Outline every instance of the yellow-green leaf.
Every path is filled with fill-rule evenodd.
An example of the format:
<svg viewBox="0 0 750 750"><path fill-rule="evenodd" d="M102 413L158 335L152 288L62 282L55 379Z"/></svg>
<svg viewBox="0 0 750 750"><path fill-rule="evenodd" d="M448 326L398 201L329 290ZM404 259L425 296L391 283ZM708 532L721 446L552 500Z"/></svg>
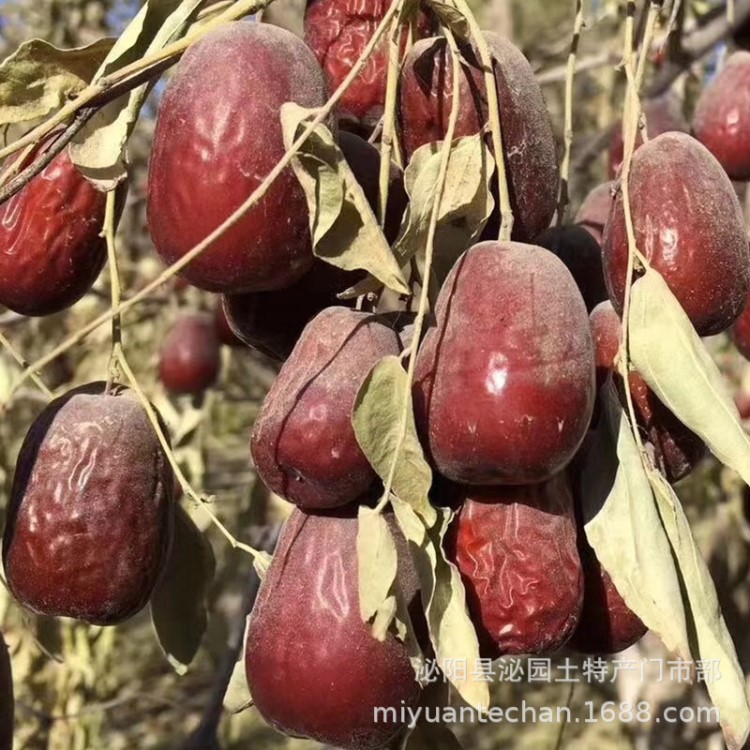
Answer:
<svg viewBox="0 0 750 750"><path fill-rule="evenodd" d="M206 592L214 576L215 561L210 545L184 509L176 504L175 510L173 543L164 573L151 598L151 616L158 640L169 662L179 674L183 674L196 654L207 625Z"/></svg>
<svg viewBox="0 0 750 750"><path fill-rule="evenodd" d="M0 66L0 125L25 122L46 116L66 103L67 99L86 87L114 44L115 39L105 38L83 47L68 49L60 49L41 39L33 39L23 43L13 54L4 60Z"/></svg>
<svg viewBox="0 0 750 750"><path fill-rule="evenodd" d="M247 681L244 656L244 652L242 657L236 662L226 691L223 700L223 705L226 711L231 714L236 714L241 712L252 705L252 699Z"/></svg>
<svg viewBox="0 0 750 750"><path fill-rule="evenodd" d="M720 608L714 584L707 566L694 540L687 518L673 489L659 472L649 470L648 474L662 521L678 563L689 605L691 648L694 659L719 665L721 675L719 679L707 681L706 687L713 703L718 708L727 746L732 750L738 750L744 746L750 732L750 710L743 672Z"/></svg>
<svg viewBox="0 0 750 750"><path fill-rule="evenodd" d="M660 274L650 268L632 287L630 322L630 354L633 364L662 402L686 425L703 439L713 453L722 463L738 472L745 482L750 483L750 438L743 428L736 407L722 376L694 329L689 319Z"/></svg>
<svg viewBox="0 0 750 750"><path fill-rule="evenodd" d="M411 505L429 527L434 524L437 517L428 495L432 481L432 472L424 457L423 451L416 432L411 395L407 380L407 375L398 357L388 356L378 362L370 372L360 388L352 415L352 422L359 445L377 474L386 482L394 460L400 424L405 416L405 435L396 463L392 487L394 494Z"/></svg>
<svg viewBox="0 0 750 750"><path fill-rule="evenodd" d="M310 224L314 255L343 270L365 270L382 284L400 294L410 293L405 279L362 189L337 146L330 131L321 123L308 138L292 162L292 166L305 194L310 214ZM314 118L316 112L292 103L285 103L280 111L285 148L289 148Z"/></svg>
<svg viewBox="0 0 750 750"><path fill-rule="evenodd" d="M384 640L396 612L396 599L393 589L397 574L398 562L395 541L385 518L382 513L366 506L359 506L357 548L360 615L365 623L373 619L373 635L379 640Z"/></svg>
<svg viewBox="0 0 750 750"><path fill-rule="evenodd" d="M441 26L450 28L459 39L469 39L469 28L468 23L464 15L455 7L439 0L429 0L428 4L437 17L440 22Z"/></svg>

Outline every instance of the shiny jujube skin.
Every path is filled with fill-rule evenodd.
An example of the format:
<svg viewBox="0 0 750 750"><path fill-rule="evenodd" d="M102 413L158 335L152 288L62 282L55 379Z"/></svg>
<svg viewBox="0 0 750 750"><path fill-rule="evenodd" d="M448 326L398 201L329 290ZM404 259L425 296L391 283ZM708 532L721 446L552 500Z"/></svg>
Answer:
<svg viewBox="0 0 750 750"><path fill-rule="evenodd" d="M171 540L174 475L144 411L133 392L116 385L108 396L101 382L77 388L50 403L30 427L18 458L3 541L3 562L9 587L18 601L31 610L49 616L67 616L98 625L116 624L137 613L147 602L163 568Z"/></svg>
<svg viewBox="0 0 750 750"><path fill-rule="evenodd" d="M741 207L731 183L721 166L705 147L688 134L668 133L649 141L633 156L629 192L637 246L655 270L660 273L701 336L717 334L730 326L742 311L750 286L750 255ZM610 297L618 314L622 313L627 271L628 245L622 195L620 191L614 200L605 232L603 250L605 277Z"/></svg>
<svg viewBox="0 0 750 750"><path fill-rule="evenodd" d="M629 374L628 380L639 428L654 448L656 460L670 483L686 477L707 453L707 448L701 438L680 422L678 418L661 402L640 374L634 371ZM613 375L624 404L624 394L621 377L616 370L615 360L621 343L622 324L610 301L604 301L592 311L590 318L595 349L597 384L601 388L609 375Z"/></svg>
<svg viewBox="0 0 750 750"><path fill-rule="evenodd" d="M543 481L562 469L576 452L590 422L595 396L593 343L584 302L569 271L557 257L542 248L516 243L484 242L469 249L454 266L439 295L436 308L437 326L429 331L419 351L413 388L416 423L424 446L438 471L450 480L465 484L526 484Z"/></svg>
<svg viewBox="0 0 750 750"><path fill-rule="evenodd" d="M604 655L618 653L636 643L646 633L647 628L636 614L630 610L617 590L609 575L601 566L594 551L585 539L585 532L581 527L578 542L584 580L584 590L583 605L578 625L567 645L580 653Z"/></svg>
<svg viewBox="0 0 750 750"><path fill-rule="evenodd" d="M750 52L738 51L731 55L717 76L703 91L697 102L693 119L693 130L697 139L712 153L733 180L744 181L750 178Z"/></svg>
<svg viewBox="0 0 750 750"><path fill-rule="evenodd" d="M654 99L645 99L643 106L643 113L645 118L648 138L652 139L666 132L680 132L687 133L689 129L688 124L682 113L681 102L675 94L670 92ZM609 176L611 180L619 175L624 155L624 144L622 123L619 123L611 137L609 153ZM643 139L639 131L636 137L636 150L643 145Z"/></svg>
<svg viewBox="0 0 750 750"><path fill-rule="evenodd" d="M291 33L275 26L239 21L210 32L186 52L164 92L157 119L149 168L148 195L148 224L155 247L166 263L173 263L209 235L248 198L285 153L279 116L282 103L293 102L305 107L319 107L326 101L324 75L308 47ZM277 289L297 281L312 264L307 202L291 167L286 168L256 205L180 273L193 285L211 291L231 293Z"/></svg>
<svg viewBox="0 0 750 750"><path fill-rule="evenodd" d="M386 745L403 726L386 721L373 722L374 707L393 707L400 713L401 708L416 706L421 692L404 646L391 632L382 643L372 636L371 625L361 620L359 608L356 540L357 536L357 516L355 508L350 513L339 512L334 515L314 515L295 510L287 522L249 620L245 656L247 680L256 707L265 720L284 734L304 737L347 750L372 750ZM399 584L409 602L412 596L414 572L403 581L402 572L410 569L408 549L398 531L394 529L399 555Z"/></svg>
<svg viewBox="0 0 750 750"><path fill-rule="evenodd" d="M494 63L502 121L503 139L510 196L514 215L513 240L531 241L549 226L555 209L559 173L551 121L541 92L528 61L512 43L492 32L484 32ZM422 145L445 139L452 102L453 74L446 40L433 38L416 42L404 62L399 87L398 114L407 159ZM461 102L455 133L456 138L479 133L488 122L488 109L482 68L474 51L468 47L462 47L463 61L459 83ZM491 220L487 230L497 236L496 220Z"/></svg>
<svg viewBox="0 0 750 750"><path fill-rule="evenodd" d="M446 537L446 553L459 569L466 589L468 607L479 637L482 657L494 659L507 654L547 654L562 647L578 625L583 599L583 575L576 544L576 525L571 487L566 475L562 473L541 484L512 487L462 488L463 503Z"/></svg>
<svg viewBox="0 0 750 750"><path fill-rule="evenodd" d="M586 196L575 217L575 223L588 231L601 246L603 239L604 229L608 219L611 207L613 188L615 183L611 181L600 185L595 188Z"/></svg>
<svg viewBox="0 0 750 750"><path fill-rule="evenodd" d="M333 508L353 501L372 486L377 477L357 442L351 422L352 412L359 389L373 366L386 355L398 355L400 348L398 335L375 315L332 306L321 312L309 323L261 406L251 437L251 452L259 476L270 489L301 508L310 509Z"/></svg>
<svg viewBox="0 0 750 750"><path fill-rule="evenodd" d="M217 334L215 321L212 316L203 314L186 314L179 318L169 330L164 340L160 353L159 376L165 388L173 394L199 394L215 383L220 370L220 342Z"/></svg>
<svg viewBox="0 0 750 750"><path fill-rule="evenodd" d="M330 92L335 91L352 69L388 10L390 3L385 0L311 0L307 5L304 22L305 40L314 53L324 71ZM344 120L362 126L363 130L374 127L383 113L385 99L389 46L387 33L381 40L352 84L339 101L339 110ZM415 29L417 39L428 35L433 31L434 23L426 13L420 11ZM402 50L408 34L405 28L401 40Z"/></svg>
<svg viewBox="0 0 750 750"><path fill-rule="evenodd" d="M20 191L0 206L0 304L22 315L41 316L58 312L72 306L90 289L101 271L106 258L106 244L101 236L106 200L105 194L96 190L77 170L64 150ZM47 143L27 157L22 167L41 156L51 144Z"/></svg>
<svg viewBox="0 0 750 750"><path fill-rule="evenodd" d="M4 639L0 635L0 750L12 750L14 729L14 691L10 655Z"/></svg>

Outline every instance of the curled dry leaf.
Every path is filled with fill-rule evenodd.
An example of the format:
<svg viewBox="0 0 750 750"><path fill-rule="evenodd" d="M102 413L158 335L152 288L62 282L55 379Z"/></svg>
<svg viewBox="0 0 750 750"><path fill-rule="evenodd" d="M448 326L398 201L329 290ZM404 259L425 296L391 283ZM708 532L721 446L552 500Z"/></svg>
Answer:
<svg viewBox="0 0 750 750"><path fill-rule="evenodd" d="M306 196L310 214L310 224L314 255L333 265L347 271L364 269L381 283L399 294L409 294L409 289L396 260L362 189L335 142L329 129L320 124L308 138L292 162L292 166ZM288 150L317 113L290 102L282 105L281 118L285 146Z"/></svg>
<svg viewBox="0 0 750 750"><path fill-rule="evenodd" d="M247 681L244 659L240 658L235 664L228 686L223 699L223 705L225 710L231 714L235 714L239 713L252 705L252 699Z"/></svg>
<svg viewBox="0 0 750 750"><path fill-rule="evenodd" d="M679 303L659 273L650 269L633 284L629 319L630 333L630 358L635 368L662 402L688 427L703 439L711 451L722 463L738 472L746 483L750 483L750 438L743 428L735 403L721 374Z"/></svg>
<svg viewBox="0 0 750 750"><path fill-rule="evenodd" d="M68 49L60 49L41 39L33 39L23 43L13 54L4 60L0 66L0 125L26 122L47 116L86 86L116 41L111 38L105 38L83 47Z"/></svg>

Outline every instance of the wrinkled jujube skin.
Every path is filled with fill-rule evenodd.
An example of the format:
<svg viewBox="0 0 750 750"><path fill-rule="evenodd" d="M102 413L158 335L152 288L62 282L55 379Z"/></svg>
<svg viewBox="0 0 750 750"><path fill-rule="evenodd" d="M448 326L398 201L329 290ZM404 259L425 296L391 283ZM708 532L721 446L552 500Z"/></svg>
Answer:
<svg viewBox="0 0 750 750"><path fill-rule="evenodd" d="M630 201L637 246L655 270L660 273L701 336L715 335L730 326L742 311L750 286L750 254L741 207L731 183L721 166L705 147L687 134L667 133L650 141L639 149L633 158L629 185ZM628 244L622 196L620 191L615 198L605 232L603 248L605 278L611 299L618 313L622 312L627 272Z"/></svg>
<svg viewBox="0 0 750 750"><path fill-rule="evenodd" d="M583 575L576 545L576 525L572 493L567 475L561 473L541 484L511 487L463 488L463 504L446 536L446 554L457 565L466 587L468 608L480 639L480 652L484 658L497 658L506 654L544 654L552 652L564 645L578 625L583 599Z"/></svg>
<svg viewBox="0 0 750 750"><path fill-rule="evenodd" d="M389 8L387 0L308 0L304 22L305 39L324 71L329 89L331 93L343 82L364 50ZM387 35L385 35L339 103L339 111L342 125L367 135L374 128L383 114L385 99L389 48ZM417 38L428 36L434 31L434 19L421 10L415 28ZM404 28L401 44L405 44L407 32Z"/></svg>
<svg viewBox="0 0 750 750"><path fill-rule="evenodd" d="M707 448L702 439L680 422L678 418L661 402L639 373L632 371L629 375L629 385L639 427L645 438L653 445L656 460L669 482L675 482L689 474L707 453ZM624 404L622 378L616 371L615 360L621 343L622 331L621 321L610 301L604 301L592 311L590 318L595 347L597 378L598 387L603 385L609 375L613 375Z"/></svg>
<svg viewBox="0 0 750 750"><path fill-rule="evenodd" d="M717 76L702 92L696 105L693 120L693 130L696 137L714 156L733 180L744 181L750 178L750 52L738 51L731 55Z"/></svg>
<svg viewBox="0 0 750 750"><path fill-rule="evenodd" d="M678 132L687 133L689 129L688 124L683 115L680 100L671 92L656 98L644 100L643 111L646 121L647 138L652 139L664 133L671 132ZM620 170L624 156L624 146L622 124L613 131L610 143L609 158L609 176L611 180L619 175ZM636 150L643 145L643 139L639 131L636 137Z"/></svg>
<svg viewBox="0 0 750 750"><path fill-rule="evenodd" d="M361 620L359 608L356 540L357 536L357 517L355 509L330 515L314 515L295 510L287 522L249 620L245 656L247 679L256 708L268 723L285 734L304 737L347 750L373 750L384 746L401 730L403 725L373 719L374 707L415 707L421 694L404 645L390 632L382 643L372 637L371 626ZM399 582L408 602L411 582L403 580L402 570L409 567L409 554L402 536L394 529L399 551Z"/></svg>
<svg viewBox="0 0 750 750"><path fill-rule="evenodd" d="M559 173L551 121L541 92L528 61L511 42L491 32L483 32L493 58L500 107L506 168L514 217L513 240L532 241L549 226L556 204ZM452 102L453 81L452 66L446 40L434 38L417 42L405 60L400 80L398 114L407 159L419 146L444 139L446 134ZM488 121L488 108L482 68L474 49L463 44L460 86L461 105L455 132L455 138L479 133ZM484 236L497 235L497 211L486 227Z"/></svg>
<svg viewBox="0 0 750 750"><path fill-rule="evenodd" d="M64 150L20 191L0 206L0 304L22 315L41 316L52 314L68 308L80 299L91 287L100 273L106 258L106 244L100 235L103 225L106 197L92 186L77 170ZM26 158L21 168L42 156L52 143L48 140Z"/></svg>
<svg viewBox="0 0 750 750"><path fill-rule="evenodd" d="M225 296L223 305L228 323L235 335L245 343L277 361L283 361L288 357L307 323L318 313L327 307L337 305L353 307L356 300L338 300L337 295L360 281L365 276L365 272L341 270L322 260L316 259L311 269L295 284L277 291ZM346 160L362 188L373 211L377 211L380 156L377 149L356 135L341 131L339 135L339 145ZM390 244L397 236L408 199L404 186L402 172L393 164L391 171L384 232Z"/></svg>
<svg viewBox="0 0 750 750"><path fill-rule="evenodd" d="M607 298L607 291L604 279L601 248L599 244L585 228L576 225L552 228L543 233L536 241L538 245L551 251L563 262L572 275L582 295L588 311Z"/></svg>
<svg viewBox="0 0 750 750"><path fill-rule="evenodd" d="M750 361L750 294L742 312L729 330L731 339L742 356Z"/></svg>
<svg viewBox="0 0 750 750"><path fill-rule="evenodd" d="M421 347L416 366L414 391L415 417L422 442L438 471L450 480L465 484L528 484L543 481L562 469L575 453L588 427L595 399L594 350L585 305L572 276L559 259L542 248L516 243L483 242L469 249L454 266L439 295L436 307L437 326L429 331Z"/></svg>
<svg viewBox="0 0 750 750"><path fill-rule="evenodd" d="M0 636L0 750L12 750L14 729L14 712L15 706L11 662L8 648L2 636Z"/></svg>
<svg viewBox="0 0 750 750"><path fill-rule="evenodd" d="M67 616L97 625L112 625L126 620L145 606L164 566L172 536L174 476L144 409L130 389L116 385L106 394L104 383L93 383L72 390L51 402L33 423L25 439L18 458L3 541L3 561L8 584L16 599L25 607L47 616Z"/></svg>
<svg viewBox="0 0 750 750"><path fill-rule="evenodd" d="M226 220L255 190L285 153L279 114L282 104L291 101L305 107L320 107L326 100L324 76L312 53L302 41L289 32L276 26L240 21L219 28L207 34L186 52L165 90L157 118L149 169L147 204L149 229L157 251L168 264L178 260ZM309 269L313 261L306 198L291 167L287 167L255 206L180 273L192 284L208 291L231 293L277 289L293 283Z"/></svg>
<svg viewBox="0 0 750 750"><path fill-rule="evenodd" d="M212 316L204 314L183 314L174 324L167 333L160 352L159 374L164 387L173 394L200 394L215 383L219 373L221 363L220 352L220 343Z"/></svg>
<svg viewBox="0 0 750 750"><path fill-rule="evenodd" d="M270 489L303 509L333 508L353 501L373 485L376 476L357 442L351 422L351 415L359 388L372 367L384 356L398 354L400 350L398 335L375 315L332 306L321 312L309 323L266 397L256 420L251 440L251 451L259 476Z"/></svg>
<svg viewBox="0 0 750 750"><path fill-rule="evenodd" d="M581 205L575 217L575 223L588 231L601 247L604 231L611 209L613 190L615 183L611 181L598 186L589 193Z"/></svg>
<svg viewBox="0 0 750 750"><path fill-rule="evenodd" d="M627 605L617 590L609 575L601 566L594 551L588 543L583 529L579 527L578 546L583 573L584 585L583 605L578 625L567 645L580 653L602 655L618 653L636 643L648 630L640 619Z"/></svg>

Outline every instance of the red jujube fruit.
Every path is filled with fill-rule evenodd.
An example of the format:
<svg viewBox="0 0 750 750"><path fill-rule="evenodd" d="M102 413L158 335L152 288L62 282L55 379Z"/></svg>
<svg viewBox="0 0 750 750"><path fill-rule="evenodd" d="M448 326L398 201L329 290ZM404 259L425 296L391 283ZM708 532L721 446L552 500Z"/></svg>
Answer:
<svg viewBox="0 0 750 750"><path fill-rule="evenodd" d="M440 292L436 307L437 326L429 331L419 351L415 374L414 397L416 423L423 443L437 470L450 480L465 484L530 484L550 478L569 462L583 439L591 417L595 396L593 345L585 305L572 276L559 259L542 248L516 243L483 242L471 248L458 260Z"/></svg>
<svg viewBox="0 0 750 750"><path fill-rule="evenodd" d="M565 644L577 626L583 601L583 574L576 544L576 524L571 486L566 475L561 473L546 482L534 485L510 487L463 488L460 493L463 503L446 537L446 553L459 569L466 588L469 611L477 629L482 657L494 659L507 654L545 654L556 650Z"/></svg>
<svg viewBox="0 0 750 750"><path fill-rule="evenodd" d="M3 562L9 588L22 605L43 615L72 617L98 626L120 623L139 611L147 602L163 568L171 542L174 476L144 409L132 391L116 384L106 393L104 383L94 383L74 389L48 405L31 426L18 457L3 540Z"/></svg>
<svg viewBox="0 0 750 750"><path fill-rule="evenodd" d="M612 197L614 182L606 182L596 187L586 196L575 217L575 223L588 231L601 246L603 239L604 229L608 219L612 203Z"/></svg>
<svg viewBox="0 0 750 750"><path fill-rule="evenodd" d="M204 314L185 314L178 319L167 333L160 352L159 375L165 388L173 394L199 394L215 383L221 366L220 345L214 317Z"/></svg>
<svg viewBox="0 0 750 750"><path fill-rule="evenodd" d="M246 200L281 159L285 151L280 120L280 108L286 101L313 108L325 104L325 83L321 69L307 46L291 33L275 26L239 21L208 33L185 53L164 93L156 124L148 178L148 225L157 251L167 263L174 263L211 233ZM313 264L306 198L291 167L286 168L262 199L181 273L192 284L205 290L230 293L276 289L292 284Z"/></svg>
<svg viewBox="0 0 750 750"><path fill-rule="evenodd" d="M58 312L71 306L89 290L100 273L106 258L106 244L100 235L103 227L106 197L89 183L74 166L64 150L22 189L0 206L0 304L22 315L41 316ZM27 157L21 168L43 155L53 142L47 141Z"/></svg>

